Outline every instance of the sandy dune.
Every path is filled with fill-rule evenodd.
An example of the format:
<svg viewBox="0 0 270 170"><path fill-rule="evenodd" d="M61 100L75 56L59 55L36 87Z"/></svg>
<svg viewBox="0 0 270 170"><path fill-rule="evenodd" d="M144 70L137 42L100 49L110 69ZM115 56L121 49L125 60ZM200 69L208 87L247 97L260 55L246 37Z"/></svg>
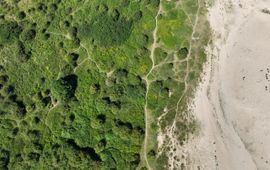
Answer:
<svg viewBox="0 0 270 170"><path fill-rule="evenodd" d="M262 9L270 9L270 0L216 0L215 5L210 9L209 20L214 33L214 39L213 46L209 51L209 62L205 67L205 71L204 80L197 91L194 103L194 113L201 125L201 129L200 134L193 139L185 146L189 156L189 164L188 169L225 170L270 170L270 69L270 14L263 13Z"/></svg>

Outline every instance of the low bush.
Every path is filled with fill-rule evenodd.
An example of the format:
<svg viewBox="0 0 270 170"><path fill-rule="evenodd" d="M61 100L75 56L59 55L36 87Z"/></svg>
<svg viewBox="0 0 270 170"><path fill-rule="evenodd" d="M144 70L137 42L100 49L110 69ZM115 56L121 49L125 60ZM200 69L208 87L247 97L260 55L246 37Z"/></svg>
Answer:
<svg viewBox="0 0 270 170"><path fill-rule="evenodd" d="M0 24L0 44L7 43L8 43L19 37L20 33L22 32L22 28L15 22L7 22Z"/></svg>

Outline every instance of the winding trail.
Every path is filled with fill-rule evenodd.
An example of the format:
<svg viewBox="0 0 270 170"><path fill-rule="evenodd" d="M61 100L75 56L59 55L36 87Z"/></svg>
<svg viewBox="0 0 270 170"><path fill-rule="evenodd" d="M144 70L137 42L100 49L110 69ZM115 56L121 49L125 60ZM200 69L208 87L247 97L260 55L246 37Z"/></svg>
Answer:
<svg viewBox="0 0 270 170"><path fill-rule="evenodd" d="M186 94L188 89L188 85L187 81L188 83L189 67L189 61L192 53L193 41L194 41L193 38L196 31L198 22L200 9L201 7L200 0L197 0L198 8L196 13L196 17L195 22L192 29L192 33L191 35L189 44L190 44L187 57L186 60L187 61L186 74L184 80L185 85L185 89L182 95L179 99L177 103L176 109L176 113L172 127L175 127L176 119L177 114L179 111L179 105L181 101Z"/></svg>
<svg viewBox="0 0 270 170"><path fill-rule="evenodd" d="M149 118L151 113L150 112L148 108L148 97L149 89L151 82L148 78L155 66L155 62L154 55L156 49L158 45L158 39L157 35L158 27L158 16L161 14L162 10L162 3L160 0L159 7L156 17L155 15L155 27L153 33L153 43L151 47L150 58L152 62L152 66L151 68L145 77L143 77L143 81L144 79L146 83L146 87L145 104L144 109L145 117L144 115L145 121L145 135L143 149L143 155L147 169L151 170L152 169L148 161L147 155L148 137L148 133L150 120Z"/></svg>
<svg viewBox="0 0 270 170"><path fill-rule="evenodd" d="M93 63L95 64L95 65L98 69L100 73L107 73L105 71L101 69L101 68L97 63L90 55L89 51L85 45L81 43L80 42L80 47L82 47L87 53L87 58L86 58L82 61L74 68L74 72L76 72L78 68L82 65L88 60L89 60Z"/></svg>
<svg viewBox="0 0 270 170"><path fill-rule="evenodd" d="M145 135L143 149L143 157L145 161L146 167L150 170L152 169L148 161L147 155L147 151L149 136L149 126L152 120L151 119L151 112L148 108L148 95L150 86L153 80L150 80L149 77L154 70L166 64L171 63L180 63L187 62L186 70L186 74L184 78L185 85L185 89L184 92L179 98L177 105L173 108L169 108L165 107L164 109L164 113L158 118L157 123L160 127L160 123L163 118L167 114L169 110L175 109L177 114L179 110L179 104L184 96L185 96L188 89L188 85L187 81L189 73L189 59L190 61L192 51L194 38L193 38L196 31L199 18L200 9L201 7L200 0L197 0L198 6L198 8L195 15L195 19L193 23L192 22L188 14L186 14L190 23L192 30L191 36L189 42L190 45L188 54L186 58L181 60L177 59L175 59L172 61L166 61L169 59L165 57L164 61L160 61L162 62L156 64L155 61L155 56L154 56L156 48L159 47L158 40L157 31L158 33L158 16L163 12L162 9L162 2L160 2L158 11L156 16L155 17L155 28L153 32L153 43L151 47L150 60L151 58L152 63L152 67L143 79L146 83L146 93L144 110L145 114ZM175 139L173 134L175 130L175 125L177 117L176 113L175 118L175 119L172 125L169 129L169 137L173 145L177 145L172 141L177 141L177 139ZM175 164L170 161L173 161L173 155L170 159L169 163L173 165ZM172 165L170 169L171 169L175 168ZM174 70L175 74L178 74L175 72ZM167 143L170 144L170 142ZM167 146L163 147L164 148Z"/></svg>
<svg viewBox="0 0 270 170"><path fill-rule="evenodd" d="M178 118L179 112L179 106L182 100L185 96L189 88L188 81L188 77L190 69L189 66L189 61L191 58L193 46L194 42L195 43L196 39L193 38L196 31L199 19L199 16L202 3L200 0L197 0L198 7L195 16L194 21L192 22L188 14L186 14L190 23L190 25L192 28L192 32L189 41L189 45L188 54L186 58L185 59L174 61L177 62L181 63L183 62L187 62L186 71L185 70L186 73L184 78L185 88L183 93L179 98L175 107L171 108L164 108L164 113L159 116L157 123L159 128L160 128L160 124L160 123L170 110L175 110L176 115L175 113L174 119L171 125L172 126L167 127L166 130L165 134L162 133L161 128L159 131L159 138L158 136L159 144L159 149L158 155L159 155L163 152L165 148L169 147L171 149L168 153L169 157L168 163L169 167L169 169L181 168L181 163L180 163L174 158L179 156L177 150L181 150L181 147L179 143L179 139L175 136L176 130L176 123ZM187 119L191 119L189 115L187 115ZM162 62L160 65L164 64ZM180 6L178 7L181 7L181 3ZM166 141L166 143L163 142Z"/></svg>

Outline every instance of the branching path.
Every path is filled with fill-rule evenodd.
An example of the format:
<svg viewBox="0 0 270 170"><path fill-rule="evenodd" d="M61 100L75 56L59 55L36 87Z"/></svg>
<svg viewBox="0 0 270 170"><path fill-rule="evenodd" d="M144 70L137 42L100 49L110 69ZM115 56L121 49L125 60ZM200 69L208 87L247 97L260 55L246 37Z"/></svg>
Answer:
<svg viewBox="0 0 270 170"><path fill-rule="evenodd" d="M158 45L158 39L157 35L158 27L158 17L161 13L162 11L162 7L161 2L160 0L159 7L157 14L155 18L155 28L153 32L153 43L151 47L151 49L150 58L152 62L152 66L150 70L146 76L142 78L145 80L146 84L146 89L145 104L144 108L145 116L145 136L143 150L143 155L145 160L146 166L149 170L153 169L150 167L147 156L148 137L149 124L150 120L149 117L150 112L148 108L148 97L149 89L151 82L149 79L149 75L150 75L155 66L155 62L154 55L156 49Z"/></svg>
<svg viewBox="0 0 270 170"><path fill-rule="evenodd" d="M74 74L77 70L77 69L87 61L89 60L90 61L96 66L100 73L107 73L102 69L101 68L96 61L92 58L88 49L84 44L80 43L80 46L76 49L72 52L74 52L80 49L81 48L85 50L87 54L87 57L83 60L75 67L73 71L74 71ZM68 34L59 33L48 31L46 32L57 36L61 36L66 39L68 40L72 40L71 36Z"/></svg>
<svg viewBox="0 0 270 170"><path fill-rule="evenodd" d="M159 47L158 40L158 34L157 36L158 28L158 17L162 12L162 1L159 5L159 9L155 18L155 24L156 22L155 28L153 32L153 43L151 49L150 58L152 62L152 66L147 75L143 78L146 83L146 94L145 98L146 102L144 107L145 115L145 136L143 150L143 155L147 169L152 169L148 161L147 155L148 149L148 142L150 139L149 135L150 124L152 120L151 116L151 112L148 108L148 97L149 89L151 84L154 80L149 78L153 71L159 71L158 69L163 66L167 64L181 64L185 62L187 63L185 71L185 75L182 81L185 85L184 91L178 100L177 104L173 108L169 108L165 107L164 112L157 120L157 124L160 129L160 124L162 120L170 110L175 110L175 116L171 126L167 128L167 131L165 135L168 135L168 142L161 148L165 148L169 145L173 145L169 148L176 148L179 143L178 139L175 136L176 124L179 113L180 104L183 99L189 90L189 86L188 82L190 69L190 61L192 56L193 42L198 39L193 39L196 32L198 23L201 6L201 1L197 0L197 5L198 5L194 20L192 22L191 18L185 10L183 9L187 16L189 23L192 28L192 32L189 39L189 47L187 57L184 59L175 59L171 60L168 58L166 58L162 61L158 63L155 62L155 50ZM179 168L180 165L174 163L174 154L169 159L170 169ZM175 76L179 73L173 69ZM175 81L182 82L181 81L174 78ZM182 10L181 3L180 6Z"/></svg>
<svg viewBox="0 0 270 170"><path fill-rule="evenodd" d="M186 60L187 62L186 73L184 81L185 85L185 89L183 93L179 99L177 103L176 110L175 109L176 113L175 116L174 121L170 129L171 133L172 133L172 132L175 127L176 120L177 114L179 111L179 105L183 98L186 94L188 89L188 85L189 86L187 82L188 82L188 77L190 69L189 68L189 61L191 57L192 50L193 44L193 38L196 31L199 15L200 8L200 4L199 0L197 0L198 5L198 9L197 9L195 22L193 26L193 30L191 36L189 44L190 46L189 45L189 50Z"/></svg>
<svg viewBox="0 0 270 170"><path fill-rule="evenodd" d="M99 65L98 65L96 61L91 58L89 51L85 45L81 43L80 42L80 47L82 47L87 53L87 58L86 58L77 65L78 66L74 68L74 72L76 72L78 68L88 60L89 60L94 63L97 68L98 68L99 72L104 73L105 71L101 69Z"/></svg>
<svg viewBox="0 0 270 170"><path fill-rule="evenodd" d="M155 18L155 25L154 29L152 33L153 38L153 42L150 48L150 54L149 58L151 59L152 65L148 72L143 78L146 84L146 89L144 110L145 126L145 136L142 151L142 161L145 165L147 169L152 170L153 168L150 164L148 158L149 145L151 140L150 133L150 125L153 120L153 117L151 111L148 106L149 94L151 83L155 81L152 76L155 72L159 72L161 67L167 64L176 64L174 65L180 64L187 63L185 70L185 75L181 81L176 78L172 78L177 82L181 83L181 82L185 84L185 88L183 94L179 98L177 104L171 108L164 107L164 112L157 120L157 124L160 128L160 123L169 111L175 110L175 116L171 126L167 128L168 142L161 148L165 149L168 145L173 145L175 148L178 142L174 135L176 128L177 117L179 110L179 106L182 100L186 94L189 88L188 81L190 69L190 65L189 60L191 60L192 54L191 56L193 45L193 41L195 41L194 36L196 31L199 18L200 8L200 0L197 0L198 6L195 18L192 20L188 13L182 8L182 4L178 4L181 9L183 10L187 17L188 23L192 29L192 32L189 41L189 47L187 57L183 59L178 59L176 56L172 59L167 56L166 58L159 62L155 61L155 55L156 49L160 47L158 34L159 26L159 16L164 12L162 6L162 0L160 0L157 12ZM98 63L92 58L88 48L84 44L80 43L80 45L77 50L81 49L85 51L88 56L82 60L74 69L74 73L76 73L78 69L86 62L89 61L94 64L100 73L106 73L106 71L102 69ZM54 35L61 36L67 40L71 40L71 38L68 34L64 34L52 32L48 32ZM169 164L171 165L170 169L178 168L174 166L174 161L173 156L169 158ZM177 69L173 69L174 76L179 73ZM59 105L57 104L49 110L49 113ZM166 51L172 54L176 52L174 50L170 50ZM112 74L109 71L107 74L108 75Z"/></svg>
<svg viewBox="0 0 270 170"><path fill-rule="evenodd" d="M175 115L174 120L171 126L171 127L168 128L167 134L169 138L169 143L168 141L167 145L171 145L171 148L177 148L177 146L179 142L177 138L176 139L174 133L175 135L176 127L177 117L179 113L179 106L181 102L187 93L189 86L188 81L190 69L190 64L189 60L191 59L192 51L193 47L194 35L196 31L199 18L200 9L201 7L200 0L197 0L198 7L197 10L194 23L192 27L192 32L189 43L189 47L188 54L186 60L187 61L186 74L184 80L185 85L185 89L183 93L180 97L177 103L175 111L176 114ZM175 163L175 161L174 157L175 157L177 153L172 153L172 154L169 158L169 165L171 165L170 168L171 169L179 168L180 165ZM186 115L187 117L187 119L191 119L190 115ZM163 146L164 148L167 146ZM188 114L187 112L186 114Z"/></svg>

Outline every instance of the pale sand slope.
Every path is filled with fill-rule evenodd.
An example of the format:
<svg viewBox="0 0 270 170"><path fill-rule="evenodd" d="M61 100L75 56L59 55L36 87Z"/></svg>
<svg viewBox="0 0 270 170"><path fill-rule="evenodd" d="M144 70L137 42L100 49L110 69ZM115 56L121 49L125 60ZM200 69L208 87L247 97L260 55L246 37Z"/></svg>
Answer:
<svg viewBox="0 0 270 170"><path fill-rule="evenodd" d="M270 15L260 12L264 8L270 8L270 0L216 0L215 4L210 10L210 24L214 31L215 36L212 49L209 55L210 60L205 69L204 81L200 86L196 94L194 102L194 113L201 124L201 129L200 134L190 141L186 146L185 150L188 154L189 160L187 169L226 170L270 170L270 69L270 37Z"/></svg>

